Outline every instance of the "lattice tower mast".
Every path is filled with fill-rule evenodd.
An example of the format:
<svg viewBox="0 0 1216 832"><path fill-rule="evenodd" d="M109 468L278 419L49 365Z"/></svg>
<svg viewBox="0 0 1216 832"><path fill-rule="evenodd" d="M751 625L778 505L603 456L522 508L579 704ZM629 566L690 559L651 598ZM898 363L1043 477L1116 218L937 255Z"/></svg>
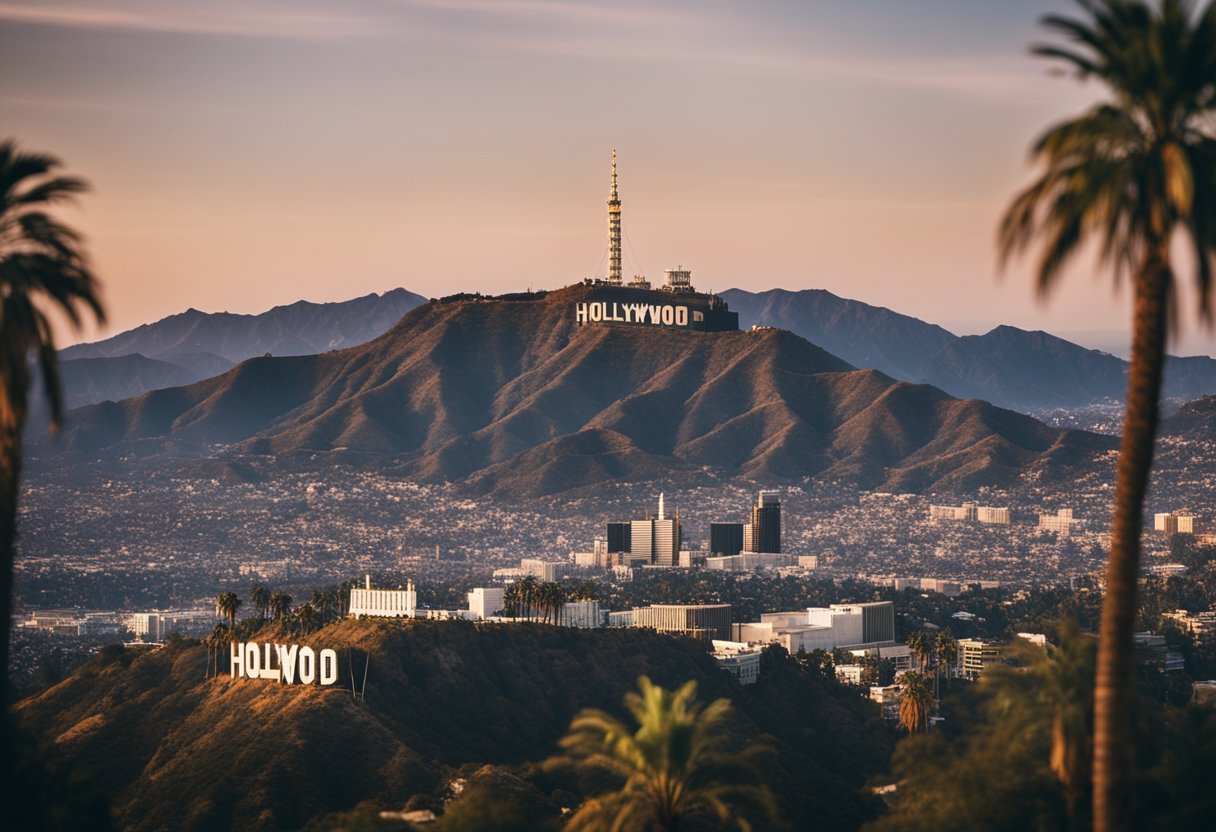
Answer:
<svg viewBox="0 0 1216 832"><path fill-rule="evenodd" d="M619 286L623 284L622 275L621 216L621 202L618 195L617 178L616 152L613 148L612 157L611 192L608 204L609 246L610 262L608 280L609 284Z"/></svg>

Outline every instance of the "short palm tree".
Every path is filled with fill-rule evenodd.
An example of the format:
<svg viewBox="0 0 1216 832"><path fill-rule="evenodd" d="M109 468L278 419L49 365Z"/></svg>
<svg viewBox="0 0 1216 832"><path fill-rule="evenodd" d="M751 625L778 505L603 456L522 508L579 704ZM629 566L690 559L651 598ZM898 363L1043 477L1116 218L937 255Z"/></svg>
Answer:
<svg viewBox="0 0 1216 832"><path fill-rule="evenodd" d="M67 201L88 189L84 180L56 174L62 163L51 155L22 151L12 139L0 142L0 667L8 668L19 483L22 465L22 441L27 422L32 371L36 371L49 408L52 431L57 430L64 413L54 334L48 313L60 315L79 331L87 315L102 323L105 317L99 298L99 286L89 266L80 235L48 214L46 208ZM0 684L0 710L8 706L8 686Z"/></svg>
<svg viewBox="0 0 1216 832"><path fill-rule="evenodd" d="M571 816L567 830L645 830L652 832L675 830L696 816L712 821L718 828L752 829L751 824L740 812L746 807L755 818L771 819L775 813L773 797L752 766L739 755L728 755L722 748L724 724L731 710L730 700L719 699L704 707L696 701L696 681L689 681L673 692L663 688L644 676L638 680L639 692L626 694L625 705L637 724L635 729L600 710L588 709L576 716L560 745L582 765L606 769L625 779L619 791L590 798Z"/></svg>
<svg viewBox="0 0 1216 832"><path fill-rule="evenodd" d="M957 640L949 629L944 629L938 632L935 640L936 666L939 674L944 667L946 674L947 682L949 686L950 670L958 660L959 649Z"/></svg>
<svg viewBox="0 0 1216 832"><path fill-rule="evenodd" d="M1051 768L1063 788L1071 817L1075 820L1079 817L1081 800L1085 794L1091 774L1093 723L1093 687L1096 646L1093 638L1081 633L1075 621L1068 619L1061 625L1058 646L1048 643L1043 649L1023 652L1035 656L1033 665L1040 682L1037 688L1040 698L1052 713L1052 735Z"/></svg>
<svg viewBox="0 0 1216 832"><path fill-rule="evenodd" d="M322 622L327 622L329 618L330 606L330 593L320 589L312 591L309 603L317 617Z"/></svg>
<svg viewBox="0 0 1216 832"><path fill-rule="evenodd" d="M217 597L216 604L216 610L217 614L227 619L230 632L235 632L237 616L241 603L240 599L234 592L224 592Z"/></svg>
<svg viewBox="0 0 1216 832"><path fill-rule="evenodd" d="M208 650L208 666L206 676L210 677L212 673L213 664L217 676L221 646L230 640L230 635L227 625L218 622L213 629L206 635L203 641Z"/></svg>
<svg viewBox="0 0 1216 832"><path fill-rule="evenodd" d="M538 602L538 583L535 577L531 575L526 575L517 582L519 589L519 601L526 617L529 622L533 619L534 611L535 607Z"/></svg>
<svg viewBox="0 0 1216 832"><path fill-rule="evenodd" d="M898 712L900 725L910 733L914 733L927 727L928 718L933 705L933 694L927 683L927 676L921 673L909 672L899 677L902 688Z"/></svg>
<svg viewBox="0 0 1216 832"><path fill-rule="evenodd" d="M926 672L929 667L930 658L933 653L933 643L929 635L923 630L917 630L907 636L906 643L912 653L917 656L921 672Z"/></svg>
<svg viewBox="0 0 1216 832"><path fill-rule="evenodd" d="M294 617L301 633L307 634L313 631L317 625L318 617L316 608L311 601L301 605L295 612Z"/></svg>
<svg viewBox="0 0 1216 832"><path fill-rule="evenodd" d="M287 619L290 613L292 597L286 593L278 592L270 596L269 608L275 622L281 623Z"/></svg>
<svg viewBox="0 0 1216 832"><path fill-rule="evenodd" d="M1035 53L1061 62L1083 79L1097 78L1107 89L1111 99L1048 129L1034 145L1033 158L1042 173L1010 204L999 228L1002 260L1035 246L1040 250L1036 276L1041 293L1051 289L1076 251L1091 241L1117 278L1130 275L1133 297L1133 331L1125 416L1118 462L1110 554L1107 567L1095 686L1094 823L1098 831L1127 828L1132 758L1133 635L1142 518L1153 455L1170 309L1176 285L1171 246L1186 237L1194 265L1201 318L1211 323L1212 260L1216 242L1216 3L1197 11L1188 0L1080 0L1082 19L1051 15L1042 23L1068 43L1037 46Z"/></svg>
<svg viewBox="0 0 1216 832"><path fill-rule="evenodd" d="M270 606L271 592L265 585L259 584L253 584L249 590L249 601L251 605L256 611L258 616L262 618L268 617Z"/></svg>

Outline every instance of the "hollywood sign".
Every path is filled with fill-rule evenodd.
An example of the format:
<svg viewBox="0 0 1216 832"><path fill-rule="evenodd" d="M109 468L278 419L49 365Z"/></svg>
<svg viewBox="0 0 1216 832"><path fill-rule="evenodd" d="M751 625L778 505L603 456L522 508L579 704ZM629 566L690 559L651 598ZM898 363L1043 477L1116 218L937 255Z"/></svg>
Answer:
<svg viewBox="0 0 1216 832"><path fill-rule="evenodd" d="M671 304L657 304L592 301L576 303L576 323L580 324L592 322L617 322L652 325L684 327L690 324L690 310L687 306ZM692 310L691 321L699 322L704 320L704 312Z"/></svg>
<svg viewBox="0 0 1216 832"><path fill-rule="evenodd" d="M249 642L245 643L232 642L230 646L230 678L266 679L291 684L331 686L338 680L338 659L336 651L328 648L317 651L307 646Z"/></svg>

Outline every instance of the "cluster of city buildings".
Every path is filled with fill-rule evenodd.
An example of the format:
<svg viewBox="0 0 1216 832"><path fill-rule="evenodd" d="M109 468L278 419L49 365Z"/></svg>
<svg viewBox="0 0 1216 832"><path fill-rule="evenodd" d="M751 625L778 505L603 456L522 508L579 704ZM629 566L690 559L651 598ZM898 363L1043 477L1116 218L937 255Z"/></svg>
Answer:
<svg viewBox="0 0 1216 832"><path fill-rule="evenodd" d="M1194 514L1179 512L1164 512L1154 514L1154 531L1167 535L1180 534L1201 535L1206 531L1198 518Z"/></svg>
<svg viewBox="0 0 1216 832"><path fill-rule="evenodd" d="M203 635L214 627L217 619L213 609L187 609L128 613L99 611L59 610L41 610L32 612L27 619L15 623L20 628L67 636L123 636L128 633L138 642L159 643L174 635L191 636Z"/></svg>
<svg viewBox="0 0 1216 832"><path fill-rule="evenodd" d="M929 504L929 519L935 521L974 523L990 525L1011 525L1012 521L1011 510L1007 507L981 506L973 502L964 502L961 506ZM1037 524L1039 529L1056 533L1062 536L1069 536L1083 522L1075 517L1071 508L1059 509L1055 514L1039 514Z"/></svg>
<svg viewBox="0 0 1216 832"><path fill-rule="evenodd" d="M973 589L984 590L997 589L1001 588L1001 582L993 580L959 580L932 578L885 576L860 576L875 585L889 587L898 590L908 589L935 592L952 597Z"/></svg>
<svg viewBox="0 0 1216 832"><path fill-rule="evenodd" d="M707 551L695 552L683 547L683 533L679 512L668 513L663 494L659 495L657 511L640 519L607 521L604 537L596 539L592 551L571 553L570 560L576 568L630 568L703 566L707 568L729 571L750 571L762 568L796 567L816 568L817 557L791 555L782 552L781 505L779 493L772 491L761 491L744 522L711 522Z"/></svg>
<svg viewBox="0 0 1216 832"><path fill-rule="evenodd" d="M966 502L959 506L942 505L930 504L929 509L929 519L934 520L965 522L974 522L986 524L1009 525L1011 521L1010 509L1006 507L995 507L979 506L973 502Z"/></svg>

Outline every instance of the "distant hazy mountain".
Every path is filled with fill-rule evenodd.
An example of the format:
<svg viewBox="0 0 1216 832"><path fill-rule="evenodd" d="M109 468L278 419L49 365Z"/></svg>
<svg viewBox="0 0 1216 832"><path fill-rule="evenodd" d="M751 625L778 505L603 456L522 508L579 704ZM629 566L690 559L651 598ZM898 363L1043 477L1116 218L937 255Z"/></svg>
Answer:
<svg viewBox="0 0 1216 832"><path fill-rule="evenodd" d="M302 355L355 346L379 336L411 310L426 302L425 297L397 288L381 295L373 294L343 302L318 304L302 301L259 314L205 313L193 309L119 334L102 341L69 347L61 352L66 402L71 407L103 401L129 398L152 390L187 384L219 374L248 358L265 355Z"/></svg>
<svg viewBox="0 0 1216 832"><path fill-rule="evenodd" d="M65 395L65 405L70 408L107 400L118 400L138 396L152 390L189 384L219 374L232 367L232 363L216 357L209 367L199 368L153 359L137 354L103 358L80 358L61 361L61 373Z"/></svg>
<svg viewBox="0 0 1216 832"><path fill-rule="evenodd" d="M1216 441L1216 395L1208 395L1187 403L1174 414L1163 421L1161 434L1206 441Z"/></svg>
<svg viewBox="0 0 1216 832"><path fill-rule="evenodd" d="M739 314L741 325L777 326L791 330L859 367L872 367L901 380L930 383L957 397L980 398L997 405L1023 411L1076 407L1123 399L1127 362L1108 353L1089 349L1049 334L1002 325L983 335L958 337L940 327L889 310L838 297L821 289L793 292L777 289L756 293L733 289L721 294ZM1216 391L1216 360L1205 356L1167 359L1164 396L1189 399Z"/></svg>
<svg viewBox="0 0 1216 832"><path fill-rule="evenodd" d="M778 289L755 293L731 288L721 294L732 310L739 313L741 329L756 325L788 329L857 367L876 369L894 378L909 381L922 381L933 356L958 338L945 329L887 309L840 297L824 290L791 291Z"/></svg>
<svg viewBox="0 0 1216 832"><path fill-rule="evenodd" d="M326 451L418 479L458 482L473 490L522 497L617 480L642 480L710 469L726 476L786 480L819 475L895 490L968 490L988 484L1011 484L1032 469L1046 476L1112 446L1110 438L1058 429L980 401L959 401L932 387L897 382L873 370L861 371L788 331L702 333L634 327L577 326L571 311L588 290L576 286L528 299L434 302L415 310L385 335L360 347L317 355L252 359L216 379L78 410L63 437L69 448L90 454L105 448L204 453L216 444L234 445L233 453L273 454L277 459Z"/></svg>

